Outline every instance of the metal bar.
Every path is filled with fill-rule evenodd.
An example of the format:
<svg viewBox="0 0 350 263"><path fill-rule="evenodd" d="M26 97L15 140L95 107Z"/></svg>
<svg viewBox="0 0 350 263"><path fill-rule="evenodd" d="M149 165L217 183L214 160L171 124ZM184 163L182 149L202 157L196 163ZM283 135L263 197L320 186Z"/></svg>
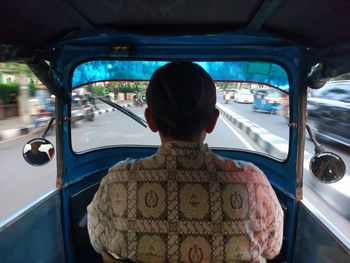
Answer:
<svg viewBox="0 0 350 263"><path fill-rule="evenodd" d="M71 99L71 97L67 90L63 87L63 84L60 78L52 68L48 65L46 61L37 55L36 55L31 58L24 61L40 81L45 84L48 89L55 95L57 99L61 100L64 103L69 103Z"/></svg>
<svg viewBox="0 0 350 263"><path fill-rule="evenodd" d="M62 11L66 13L77 25L80 29L85 30L91 30L95 29L95 27L86 17L81 11L68 0L61 0L59 1L55 1L54 3L60 6Z"/></svg>
<svg viewBox="0 0 350 263"><path fill-rule="evenodd" d="M283 0L265 0L260 7L251 20L246 28L246 29L255 31L259 30L266 21L270 18L273 13L280 5L282 1Z"/></svg>
<svg viewBox="0 0 350 263"><path fill-rule="evenodd" d="M51 117L51 118L44 132L41 136L43 138L45 138L47 134L47 133L51 127L53 122L55 119L55 117Z"/></svg>

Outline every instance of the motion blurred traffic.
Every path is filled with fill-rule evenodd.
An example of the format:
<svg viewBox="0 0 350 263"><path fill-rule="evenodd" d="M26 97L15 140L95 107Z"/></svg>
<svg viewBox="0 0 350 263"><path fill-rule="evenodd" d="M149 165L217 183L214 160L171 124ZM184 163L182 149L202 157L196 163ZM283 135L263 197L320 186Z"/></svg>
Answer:
<svg viewBox="0 0 350 263"><path fill-rule="evenodd" d="M316 90L308 89L307 106L307 122L311 127L315 137L325 143L329 142L350 147L350 80L339 80L337 81L329 81L323 88ZM218 90L223 93L225 104L231 103L243 103L252 104L252 110L256 112L265 113L279 114L289 120L289 97L287 93L277 89L263 85L245 83L242 88L222 88L218 87Z"/></svg>

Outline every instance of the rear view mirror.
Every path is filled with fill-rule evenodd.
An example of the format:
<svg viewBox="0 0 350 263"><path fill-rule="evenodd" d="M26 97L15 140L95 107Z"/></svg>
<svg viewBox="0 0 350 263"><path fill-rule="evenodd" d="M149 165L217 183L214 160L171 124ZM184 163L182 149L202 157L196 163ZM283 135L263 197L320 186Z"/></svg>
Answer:
<svg viewBox="0 0 350 263"><path fill-rule="evenodd" d="M27 142L27 143L23 148L22 154L27 163L34 166L40 166L46 164L53 158L54 154L54 147L52 143L46 139L42 138L35 138Z"/></svg>
<svg viewBox="0 0 350 263"><path fill-rule="evenodd" d="M310 161L309 168L312 175L317 179L322 182L327 183L333 183L338 181L343 178L345 174L346 168L344 161L337 155L333 153L329 152L321 152L314 155Z"/></svg>
<svg viewBox="0 0 350 263"><path fill-rule="evenodd" d="M307 130L311 139L315 146L315 154L311 159L309 165L309 169L312 176L318 180L324 183L333 183L338 181L344 177L346 170L346 166L344 162L341 157L334 153L325 151L325 150L316 140L309 126L310 125L306 125Z"/></svg>

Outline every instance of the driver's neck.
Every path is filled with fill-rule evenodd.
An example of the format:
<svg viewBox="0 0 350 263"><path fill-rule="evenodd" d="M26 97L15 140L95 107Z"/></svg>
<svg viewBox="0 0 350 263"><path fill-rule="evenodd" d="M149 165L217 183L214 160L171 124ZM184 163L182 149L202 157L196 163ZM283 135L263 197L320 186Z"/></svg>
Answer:
<svg viewBox="0 0 350 263"><path fill-rule="evenodd" d="M182 141L194 143L203 143L206 136L206 132L204 130L200 132L201 133L197 135L192 138L188 139L181 139L173 137L167 136L165 136L160 133L159 134L161 142L161 144L163 144L178 141Z"/></svg>

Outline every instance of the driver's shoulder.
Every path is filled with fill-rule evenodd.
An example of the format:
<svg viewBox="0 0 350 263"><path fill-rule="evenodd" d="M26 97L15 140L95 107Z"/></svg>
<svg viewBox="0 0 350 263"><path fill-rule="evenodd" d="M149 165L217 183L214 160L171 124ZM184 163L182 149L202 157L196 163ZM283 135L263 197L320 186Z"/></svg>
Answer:
<svg viewBox="0 0 350 263"><path fill-rule="evenodd" d="M127 181L131 174L137 172L139 172L146 169L146 163L153 159L153 156L149 156L149 157L137 159L128 158L117 163L110 168L107 175L106 174L106 179L107 181L111 181L120 180Z"/></svg>
<svg viewBox="0 0 350 263"><path fill-rule="evenodd" d="M214 162L216 171L220 174L225 175L225 181L231 182L239 181L243 181L262 184L265 184L267 181L265 174L257 166L250 162L232 159L228 158L215 154L214 153L213 158Z"/></svg>

